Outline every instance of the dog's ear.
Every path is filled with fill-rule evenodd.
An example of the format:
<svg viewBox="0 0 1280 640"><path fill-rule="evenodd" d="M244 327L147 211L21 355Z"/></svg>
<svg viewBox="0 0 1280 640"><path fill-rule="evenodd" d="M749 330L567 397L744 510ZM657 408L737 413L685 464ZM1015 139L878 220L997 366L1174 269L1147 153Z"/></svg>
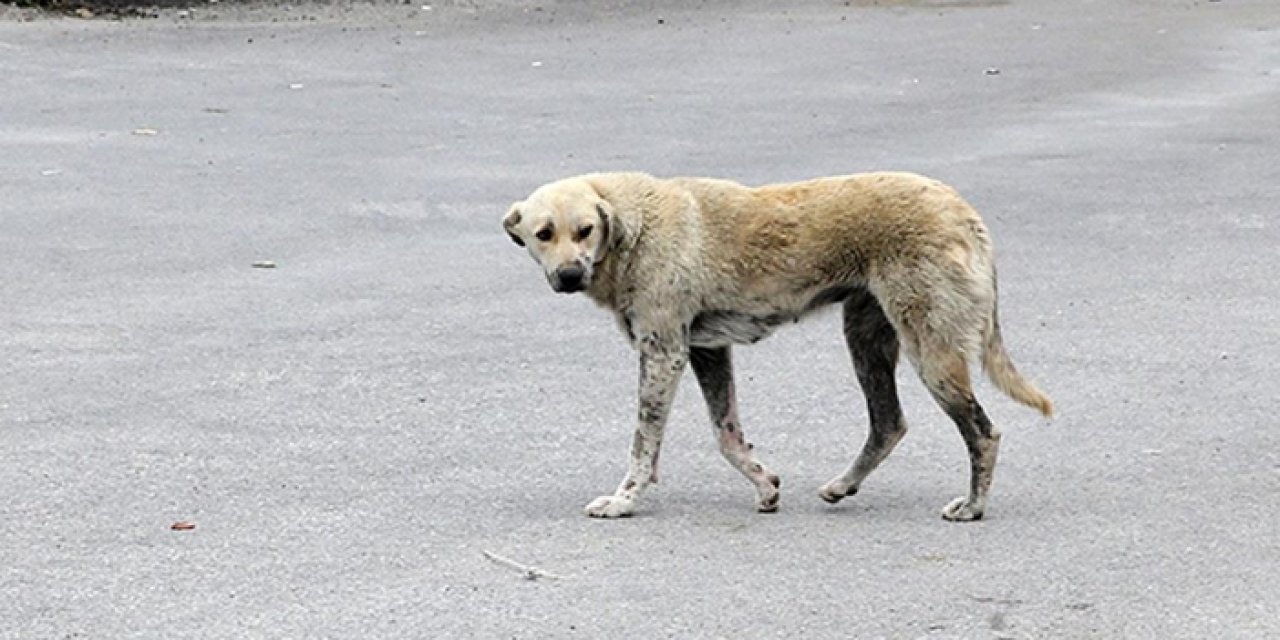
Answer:
<svg viewBox="0 0 1280 640"><path fill-rule="evenodd" d="M604 259L617 240L617 230L614 224L611 204L601 198L596 204L601 236L594 262L599 263Z"/></svg>
<svg viewBox="0 0 1280 640"><path fill-rule="evenodd" d="M587 183L597 195L596 208L603 234L595 260L597 263L604 259L610 252L622 249L628 244L628 237L634 233L629 225L628 213L620 210L614 197L617 187L609 174L594 174L585 177Z"/></svg>
<svg viewBox="0 0 1280 640"><path fill-rule="evenodd" d="M519 209L519 203L514 203L503 219L503 226L510 239L517 245L522 247L526 246L524 242L515 231L515 227L521 222L521 213Z"/></svg>

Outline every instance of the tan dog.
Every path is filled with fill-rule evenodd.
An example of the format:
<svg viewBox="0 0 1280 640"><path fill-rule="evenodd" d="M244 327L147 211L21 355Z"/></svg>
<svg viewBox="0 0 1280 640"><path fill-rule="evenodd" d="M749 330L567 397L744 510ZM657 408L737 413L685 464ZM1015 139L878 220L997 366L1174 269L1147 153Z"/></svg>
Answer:
<svg viewBox="0 0 1280 640"><path fill-rule="evenodd" d="M981 218L953 189L937 181L908 173L872 173L753 188L715 179L658 179L642 173L589 174L547 184L510 208L502 223L513 241L528 248L554 290L566 293L582 291L611 311L641 357L638 419L627 474L613 495L599 497L585 508L590 517L617 517L632 514L637 498L656 478L659 449L669 408L686 362L691 365L705 397L724 457L757 487L759 511L777 510L779 478L755 458L738 421L731 364L731 345L757 342L775 329L830 304L843 304L845 337L868 405L871 428L863 450L850 467L818 491L831 504L856 493L863 479L889 454L906 432L893 376L900 347L943 410L956 422L972 461L969 494L950 502L941 513L948 521L981 519L1001 437L973 396L969 364L979 358L995 385L1018 401L1051 415L1052 401L1017 373L1003 345L997 316L995 271L990 238Z"/></svg>

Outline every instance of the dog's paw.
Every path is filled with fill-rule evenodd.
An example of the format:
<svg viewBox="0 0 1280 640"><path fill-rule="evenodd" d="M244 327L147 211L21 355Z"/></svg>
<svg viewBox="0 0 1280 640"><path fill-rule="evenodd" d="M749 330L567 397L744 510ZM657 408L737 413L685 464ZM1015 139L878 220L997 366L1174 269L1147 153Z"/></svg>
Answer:
<svg viewBox="0 0 1280 640"><path fill-rule="evenodd" d="M821 499L831 504L837 503L844 498L856 494L858 490L857 487L848 487L838 480L833 480L820 488L818 494Z"/></svg>
<svg viewBox="0 0 1280 640"><path fill-rule="evenodd" d="M594 518L616 518L630 516L634 508L634 501L626 498L611 495L598 497L586 506L584 510L587 515Z"/></svg>
<svg viewBox="0 0 1280 640"><path fill-rule="evenodd" d="M942 511L942 516L945 520L952 521L976 521L982 519L983 515L983 509L979 506L972 505L967 497L960 497L950 502Z"/></svg>
<svg viewBox="0 0 1280 640"><path fill-rule="evenodd" d="M768 483L768 487L762 487L757 508L758 512L763 513L772 513L778 510L780 498L780 478L774 474L768 474L767 479Z"/></svg>

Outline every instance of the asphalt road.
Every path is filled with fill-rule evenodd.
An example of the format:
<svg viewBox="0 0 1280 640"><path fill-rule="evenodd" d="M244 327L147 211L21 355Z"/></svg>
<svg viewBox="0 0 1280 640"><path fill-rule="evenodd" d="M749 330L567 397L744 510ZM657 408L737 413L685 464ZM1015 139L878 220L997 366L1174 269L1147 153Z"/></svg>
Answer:
<svg viewBox="0 0 1280 640"><path fill-rule="evenodd" d="M778 637L941 638L1263 638L1280 636L1280 429L1274 413L1280 369L1280 10L1273 1L857 1L845 2L601 5L214 7L142 21L0 20L0 638ZM745 431L784 482L780 513L754 514L752 487L719 458L692 376L686 375L668 431L661 482L627 521L588 520L580 508L621 479L633 424L636 362L608 316L583 299L552 294L532 262L500 232L504 209L545 180L605 168L720 176L758 183L877 169L922 171L956 185L986 216L997 244L1005 337L1018 366L1054 397L1061 416L1047 422L984 384L979 395L1006 435L986 521L944 523L937 511L965 488L967 469L961 438L906 369L899 374L911 434L856 497L831 508L815 494L860 448L867 420L833 311L736 355ZM483 555L487 551L555 575L532 581Z"/></svg>

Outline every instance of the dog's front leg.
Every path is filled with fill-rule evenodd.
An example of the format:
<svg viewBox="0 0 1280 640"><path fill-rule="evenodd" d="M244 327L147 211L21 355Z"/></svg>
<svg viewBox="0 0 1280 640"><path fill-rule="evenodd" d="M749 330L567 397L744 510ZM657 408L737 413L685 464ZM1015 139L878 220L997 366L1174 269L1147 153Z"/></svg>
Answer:
<svg viewBox="0 0 1280 640"><path fill-rule="evenodd" d="M688 348L682 344L660 345L641 341L638 422L632 443L627 474L613 495L598 497L585 508L587 515L594 517L620 517L630 515L639 496L656 477L656 467L665 423L682 373L688 358Z"/></svg>

